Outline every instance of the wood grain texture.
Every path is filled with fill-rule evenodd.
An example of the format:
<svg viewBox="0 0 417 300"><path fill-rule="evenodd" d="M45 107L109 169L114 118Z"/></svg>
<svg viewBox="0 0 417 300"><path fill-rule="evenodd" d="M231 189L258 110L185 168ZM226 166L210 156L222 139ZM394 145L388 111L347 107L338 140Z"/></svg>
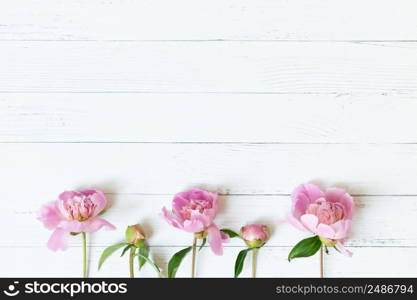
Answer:
<svg viewBox="0 0 417 300"><path fill-rule="evenodd" d="M153 92L162 93L173 92L196 93L308 93L333 94L347 93L382 94L415 93L417 89L417 58L416 43L368 43L296 42L292 43L250 42L203 42L195 43L173 42L71 42L67 43L51 42L2 42L1 47L0 65L3 67L0 76L0 92L131 92L146 93Z"/></svg>
<svg viewBox="0 0 417 300"><path fill-rule="evenodd" d="M413 226L403 226L417 218L417 196L355 196L356 208L353 230L347 243L347 247L417 247L417 235ZM187 246L191 241L191 234L176 229L168 225L160 215L163 205L170 209L173 196L169 195L124 195L112 194L107 196L111 206L104 216L119 229L115 231L100 231L93 236L94 246L104 246L115 243L124 238L124 231L127 225L140 223L148 235L149 243L154 246ZM272 233L267 246L293 247L299 240L311 236L306 232L302 232L285 223L280 223L291 210L291 201L290 196L273 196L250 195L246 196L221 196L220 201L220 208L215 223L221 228L228 228L238 232L241 226L253 222L257 222L268 225ZM36 213L45 201L53 199L47 195L23 198L20 193L7 197L7 201L16 204L3 208L0 212L0 218L15 230L3 232L0 247L31 247L44 245L52 232L42 228L42 224L36 219ZM404 222L395 221L386 217L387 211L405 218ZM81 246L81 239L77 237L72 237L69 243L74 246ZM227 245L236 246L243 246L241 240L234 239ZM25 239L20 238L24 235Z"/></svg>
<svg viewBox="0 0 417 300"><path fill-rule="evenodd" d="M383 276L392 277L415 277L417 273L417 263L415 258L416 248L407 248L362 247L351 249L355 254L352 258L340 255L332 251L330 255L325 257L325 277L379 277ZM52 253L44 247L32 247L28 248L0 248L2 255L0 259L1 266L9 265L8 257L20 257L13 264L13 268L8 268L6 274L4 267L0 271L0 275L11 277L37 277L41 274L46 277L80 276L81 268L81 248L74 247L65 252ZM292 261L290 264L286 258L291 248L287 247L264 247L259 251L257 276L262 277L318 277L319 262L318 256ZM237 254L242 248L238 247L227 247L223 256L216 256L207 249L202 250L199 254L197 265L197 277L233 277L233 267ZM90 254L90 277L127 277L128 273L127 257L120 258L116 253L104 265L100 272L97 271L98 259L104 247L92 247ZM182 248L153 247L150 252L154 260L166 270L166 265L170 257ZM177 277L189 277L190 271L190 255L184 260L177 273ZM146 264L142 273L137 272L137 277L155 277L155 272ZM248 259L240 277L250 277L250 258ZM28 261L30 261L30 268L28 268ZM48 263L44 263L47 258Z"/></svg>
<svg viewBox="0 0 417 300"><path fill-rule="evenodd" d="M413 96L399 95L286 95L164 94L0 94L0 142L143 142L167 143L171 142L216 143L391 143L417 143L417 119L415 115L417 108L417 98Z"/></svg>
<svg viewBox="0 0 417 300"><path fill-rule="evenodd" d="M116 1L91 0L87 1L77 0L70 1L60 0L2 0L0 4L0 40L215 40L222 39L231 40L356 40L417 39L415 12L417 8L416 2L412 0L391 1L387 0L299 0L295 1L277 0L214 0L210 1L194 0L179 0L175 1L151 0L134 1L130 0Z"/></svg>
<svg viewBox="0 0 417 300"><path fill-rule="evenodd" d="M50 233L36 220L36 212L42 203L53 200L62 190L95 187L105 191L112 205L105 218L119 226L115 232L101 231L89 238L91 276L127 276L127 261L113 256L99 274L95 269L103 247L120 240L126 225L140 222L147 231L155 260L164 267L171 255L190 243L190 235L170 227L157 215L163 205L169 206L173 194L186 188L199 187L216 190L223 194L216 224L236 230L247 222L266 222L273 230L272 239L260 252L258 275L262 277L318 277L318 257L287 263L286 256L295 242L308 235L283 224L277 224L290 210L289 193L300 183L311 181L327 186L342 186L356 196L357 212L352 233L346 245L355 253L352 259L333 253L325 259L325 277L417 276L417 183L417 97L417 2L412 0L256 0L109 1L105 0L1 0L0 6L0 187L2 192L0 224L3 228L0 243L0 277L80 276L81 249L78 237L72 238L68 252L50 253L44 245ZM199 257L198 277L232 277L234 258L242 247L238 240L226 246L224 257L216 257L206 248ZM189 258L178 272L181 277L189 275ZM147 266L141 276L155 276ZM249 276L248 263L242 275Z"/></svg>
<svg viewBox="0 0 417 300"><path fill-rule="evenodd" d="M314 181L330 186L334 184L349 187L349 191L354 194L382 195L396 194L400 195L417 194L417 186L414 181L417 176L417 145L368 145L320 144L316 145L258 144L132 144L73 143L59 144L2 144L0 148L2 188L3 195L13 195L18 190L21 196L48 192L49 197L55 197L61 190L94 186L107 192L116 193L172 194L188 187L206 187L223 193L240 194L289 194L300 183Z"/></svg>

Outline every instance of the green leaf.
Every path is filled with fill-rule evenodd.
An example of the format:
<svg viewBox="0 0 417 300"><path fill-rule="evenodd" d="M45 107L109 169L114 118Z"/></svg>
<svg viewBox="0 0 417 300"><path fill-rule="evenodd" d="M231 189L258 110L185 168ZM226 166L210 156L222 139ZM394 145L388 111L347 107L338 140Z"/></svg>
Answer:
<svg viewBox="0 0 417 300"><path fill-rule="evenodd" d="M159 278L163 278L162 272L161 272L159 267L150 259L146 256L141 255L143 254L138 253L137 256L140 258L138 259L142 259L153 267L157 273Z"/></svg>
<svg viewBox="0 0 417 300"><path fill-rule="evenodd" d="M132 244L128 244L123 250L121 256L121 257L125 255L124 254L133 246Z"/></svg>
<svg viewBox="0 0 417 300"><path fill-rule="evenodd" d="M201 251L204 246L205 246L207 239L208 238L204 238L202 241L201 245L199 247L198 251Z"/></svg>
<svg viewBox="0 0 417 300"><path fill-rule="evenodd" d="M235 266L235 268L234 273L235 271L234 277L237 278L240 274L242 271L244 263L245 257L246 259L247 253L252 249L247 249L240 251L236 259Z"/></svg>
<svg viewBox="0 0 417 300"><path fill-rule="evenodd" d="M168 278L175 278L176 273L183 259L188 253L192 248L193 247L188 247L186 248L181 250L173 255L168 264Z"/></svg>
<svg viewBox="0 0 417 300"><path fill-rule="evenodd" d="M147 261L144 257L148 258L149 256L149 246L145 244L143 246L139 248L138 252L139 256L138 254L139 264L139 271Z"/></svg>
<svg viewBox="0 0 417 300"><path fill-rule="evenodd" d="M226 234L231 238L236 238L234 237L241 238L239 234L231 230L227 229L221 229L220 231Z"/></svg>
<svg viewBox="0 0 417 300"><path fill-rule="evenodd" d="M291 251L288 256L288 260L290 261L295 258L302 257L308 257L314 255L320 248L322 244L318 236L313 236L315 237L308 238L301 241L297 244L294 247Z"/></svg>
<svg viewBox="0 0 417 300"><path fill-rule="evenodd" d="M107 247L103 252L99 260L98 270L99 269L100 269L102 265L109 256L122 247L128 244L124 242L122 242L117 244L116 244L112 246Z"/></svg>

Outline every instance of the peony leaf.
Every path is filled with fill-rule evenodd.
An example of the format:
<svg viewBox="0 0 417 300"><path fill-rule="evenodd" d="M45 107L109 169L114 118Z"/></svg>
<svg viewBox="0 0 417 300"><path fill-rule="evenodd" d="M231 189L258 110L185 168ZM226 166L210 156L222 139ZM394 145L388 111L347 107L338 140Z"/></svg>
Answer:
<svg viewBox="0 0 417 300"><path fill-rule="evenodd" d="M138 253L137 256L140 258L138 259L142 259L153 267L157 273L159 278L163 278L163 276L161 272L159 267L150 259L146 256L141 255L143 254Z"/></svg>
<svg viewBox="0 0 417 300"><path fill-rule="evenodd" d="M192 248L193 247L188 247L186 248L181 250L173 255L168 264L168 278L175 278L176 273L183 259L188 253Z"/></svg>
<svg viewBox="0 0 417 300"><path fill-rule="evenodd" d="M247 255L247 253L252 249L246 249L241 251L240 251L236 259L235 266L235 268L234 273L235 271L234 277L237 278L240 274L242 271L245 259Z"/></svg>
<svg viewBox="0 0 417 300"><path fill-rule="evenodd" d="M100 269L102 265L109 256L122 247L127 245L127 243L123 242L116 244L108 247L104 250L99 260L99 262L98 269Z"/></svg>
<svg viewBox="0 0 417 300"><path fill-rule="evenodd" d="M202 241L201 245L200 245L198 250L201 251L204 246L205 246L207 239L208 238L204 238Z"/></svg>
<svg viewBox="0 0 417 300"><path fill-rule="evenodd" d="M139 249L137 253L141 255L138 255L139 263L139 271L147 261L148 260L144 259L149 257L149 246L145 244L141 247L137 249Z"/></svg>
<svg viewBox="0 0 417 300"><path fill-rule="evenodd" d="M320 248L322 244L318 236L315 236L310 238L304 239L295 245L291 251L288 256L288 260L290 261L295 258L304 257L308 257L314 255Z"/></svg>
<svg viewBox="0 0 417 300"><path fill-rule="evenodd" d="M128 245L123 249L121 256L121 257L125 255L124 254L134 245L130 244L126 244Z"/></svg>
<svg viewBox="0 0 417 300"><path fill-rule="evenodd" d="M220 231L226 234L231 238L235 238L236 237L241 238L239 234L231 230L227 229L221 229Z"/></svg>

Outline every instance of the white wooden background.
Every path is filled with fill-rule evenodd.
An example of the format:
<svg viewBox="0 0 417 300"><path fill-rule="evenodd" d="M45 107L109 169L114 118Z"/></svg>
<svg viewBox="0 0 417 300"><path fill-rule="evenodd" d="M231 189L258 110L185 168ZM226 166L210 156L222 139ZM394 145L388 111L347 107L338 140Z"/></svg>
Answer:
<svg viewBox="0 0 417 300"><path fill-rule="evenodd" d="M147 231L154 261L164 266L173 253L190 244L191 235L169 227L158 215L161 207L169 204L174 193L190 187L208 188L223 193L217 225L237 230L247 222L263 222L273 227L273 237L259 254L259 276L318 276L318 257L287 262L286 257L291 247L306 235L289 226L276 224L290 209L289 193L300 183L311 181L327 186L334 185L345 187L354 195L358 207L352 234L346 246L355 253L351 259L334 253L325 257L325 276L417 276L417 2L413 0L195 0L122 0L118 1L96 0L1 0L0 5L0 172L1 203L0 276L80 276L81 249L79 237L72 238L70 251L57 253L49 252L44 245L50 233L34 218L41 204L53 200L62 190L94 187L105 190L112 205L106 217L119 227L115 232L100 231L90 239L90 276L127 276L126 258L112 257L99 273L96 269L98 257L105 246L120 241L126 225L140 222ZM237 240L226 247L224 257L215 257L207 248L199 254L198 276L232 276L235 256L242 246ZM188 259L179 271L179 276L189 276ZM155 276L147 266L139 276ZM243 275L249 276L249 268L244 268Z"/></svg>

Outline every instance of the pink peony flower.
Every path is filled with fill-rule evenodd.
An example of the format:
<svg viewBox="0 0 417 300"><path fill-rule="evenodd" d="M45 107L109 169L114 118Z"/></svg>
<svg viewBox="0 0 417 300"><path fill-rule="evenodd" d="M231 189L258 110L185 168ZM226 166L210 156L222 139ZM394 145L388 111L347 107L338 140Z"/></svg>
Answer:
<svg viewBox="0 0 417 300"><path fill-rule="evenodd" d="M241 237L243 238L245 242L250 248L257 247L261 247L267 240L269 236L269 234L267 226L263 225L254 224L250 224L245 226L241 228L240 233Z"/></svg>
<svg viewBox="0 0 417 300"><path fill-rule="evenodd" d="M39 212L38 218L48 230L54 230L47 244L48 248L54 251L67 249L67 239L70 233L74 233L87 232L91 233L97 231L103 227L114 230L116 227L103 219L96 217L106 207L107 201L104 194L100 191L96 190L84 190L82 191L66 191L60 194L57 200L44 205Z"/></svg>
<svg viewBox="0 0 417 300"><path fill-rule="evenodd" d="M344 189L336 188L330 188L325 191L323 191L314 184L304 184L295 189L292 195L293 204L292 211L292 215L287 216L287 220L295 227L300 230L309 231L317 235L322 239L323 243L329 246L335 246L338 250L347 255L352 256L351 252L345 249L343 245L344 241L351 229L351 222L354 211L354 203L353 199Z"/></svg>
<svg viewBox="0 0 417 300"><path fill-rule="evenodd" d="M207 234L208 241L213 252L217 255L221 255L223 251L222 246L223 243L228 241L228 236L219 230L219 229L213 222L217 212L218 206L218 194L199 189L192 189L187 191L181 192L175 195L172 204L172 212L168 211L165 207L162 210L162 214L165 220L172 226L187 232L196 233L202 233L198 236L204 236Z"/></svg>

